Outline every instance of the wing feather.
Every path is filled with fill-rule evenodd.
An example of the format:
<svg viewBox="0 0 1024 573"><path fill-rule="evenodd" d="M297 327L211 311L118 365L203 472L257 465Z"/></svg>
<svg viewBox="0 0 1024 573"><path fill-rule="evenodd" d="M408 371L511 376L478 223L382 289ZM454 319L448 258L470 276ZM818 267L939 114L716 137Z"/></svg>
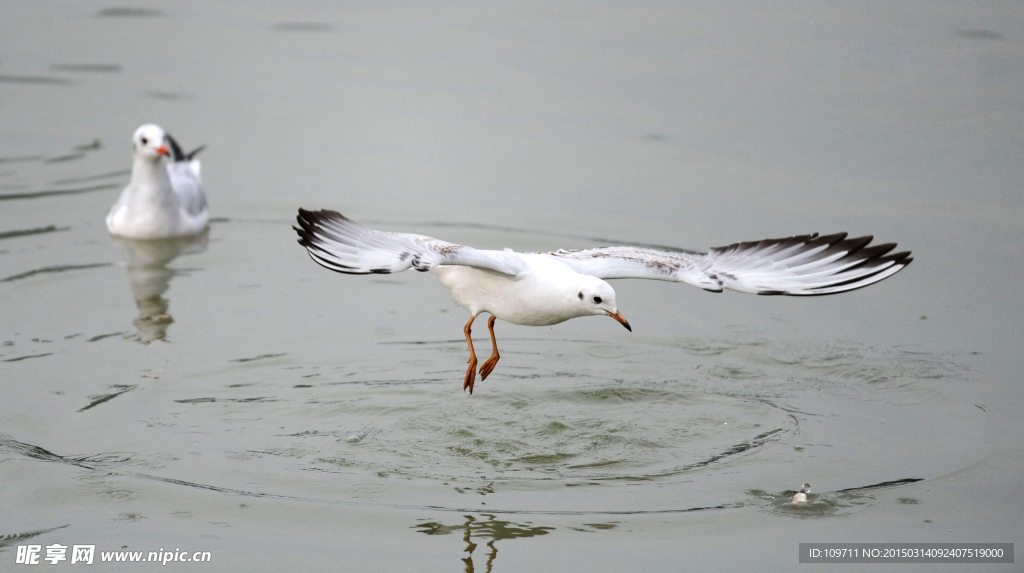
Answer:
<svg viewBox="0 0 1024 573"><path fill-rule="evenodd" d="M822 236L816 234L743 242L710 249L706 254L623 246L546 253L581 273L604 279L636 278L682 282L714 292L726 290L765 295L818 296L850 291L876 283L900 271L913 260L908 252L890 253L897 247L895 243L872 245L873 236L850 238L845 232ZM410 269L426 271L439 265L465 265L516 276L528 269L523 255L510 251L479 250L420 235L377 231L363 226L334 211L308 211L300 208L297 220L299 241L318 264L335 271L350 274L392 273Z"/></svg>
<svg viewBox="0 0 1024 573"><path fill-rule="evenodd" d="M178 196L181 206L189 215L196 216L208 208L205 194L198 176L198 159L190 162L172 162L167 165L168 174L172 184L172 188Z"/></svg>
<svg viewBox="0 0 1024 573"><path fill-rule="evenodd" d="M170 147L171 160L167 166L169 176L172 183L172 187L178 195L182 206L188 214L195 216L207 209L207 203L201 180L201 165L199 160L193 157L206 147L201 146L189 153L184 153L178 142L169 134L165 134L166 140Z"/></svg>
<svg viewBox="0 0 1024 573"><path fill-rule="evenodd" d="M874 238L870 236L850 238L844 233L821 236L815 234L737 243L710 249L706 255L630 247L607 247L574 251L562 250L548 254L559 259L578 272L604 279L636 278L684 282L713 292L726 290L765 295L817 296L855 290L885 279L906 267L913 260L908 252L889 254L897 245L892 243L869 246Z"/></svg>
<svg viewBox="0 0 1024 573"><path fill-rule="evenodd" d="M427 271L439 265L465 265L515 276L527 269L522 255L509 251L479 250L421 235L378 231L363 226L334 211L326 210L310 211L299 209L297 220L299 226L294 228L299 236L299 244L305 247L313 260L328 269L347 274L384 274L398 272L412 268L418 271Z"/></svg>

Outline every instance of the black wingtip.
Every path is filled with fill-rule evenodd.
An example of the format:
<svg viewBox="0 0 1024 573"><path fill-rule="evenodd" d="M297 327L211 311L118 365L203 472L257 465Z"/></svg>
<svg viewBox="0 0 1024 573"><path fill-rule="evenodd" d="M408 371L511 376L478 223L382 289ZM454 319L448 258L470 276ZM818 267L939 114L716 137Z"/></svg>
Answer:
<svg viewBox="0 0 1024 573"><path fill-rule="evenodd" d="M178 143L169 133L165 133L165 137L170 145L171 151L171 157L173 161L177 162L186 160L186 156L183 152L182 149Z"/></svg>
<svg viewBox="0 0 1024 573"><path fill-rule="evenodd" d="M903 251L888 255L898 264L909 264L913 259L911 256L911 251Z"/></svg>
<svg viewBox="0 0 1024 573"><path fill-rule="evenodd" d="M313 246L315 242L315 225L311 217L312 213L301 208L295 221L300 225L291 227L298 233L299 237L298 243L307 249Z"/></svg>
<svg viewBox="0 0 1024 573"><path fill-rule="evenodd" d="M206 148L206 144L202 145L188 153L184 153L180 145L169 133L165 133L165 136L170 146L171 156L172 160L176 162L185 161L190 161L201 151Z"/></svg>
<svg viewBox="0 0 1024 573"><path fill-rule="evenodd" d="M824 261L838 267L837 276L857 275L839 281L819 269L812 269L817 275L818 280L825 281L831 278L837 281L808 288L795 287L791 290L772 284L756 285L752 292L766 296L821 296L837 294L863 288L889 277L903 269L913 261L910 251L890 253L896 249L897 243L871 244L875 237L871 235L852 237L846 232L824 235L813 233L782 238L743 242L710 249L708 255L712 257L755 256L772 262L774 257L781 257L776 262L803 255L796 268L819 261ZM701 285L703 289L712 292L718 291ZM709 279L718 279L714 274L708 274ZM836 290L836 286L852 288Z"/></svg>
<svg viewBox="0 0 1024 573"><path fill-rule="evenodd" d="M185 158L190 161L194 159L195 156L206 148L208 145L204 144L192 150L192 151L185 155Z"/></svg>
<svg viewBox="0 0 1024 573"><path fill-rule="evenodd" d="M336 220L351 221L338 211L324 209L314 210L307 210L300 207L298 210L298 218L301 224L303 220L307 221L311 224L315 224L327 220Z"/></svg>
<svg viewBox="0 0 1024 573"><path fill-rule="evenodd" d="M891 263L869 274L828 285L821 288L827 288L863 282L896 266L896 271L886 276L888 277L901 271L913 261L910 251L903 251L892 254L884 254L896 247L895 242L874 247L883 249L879 252L875 252L861 264L875 263L877 267L879 263ZM797 296L827 296L857 290L876 284L877 280L846 290L829 293L802 293ZM781 293L789 296L793 293ZM864 249L869 252L872 249Z"/></svg>
<svg viewBox="0 0 1024 573"><path fill-rule="evenodd" d="M381 267L370 269L362 269L345 265L337 261L325 259L321 253L330 254L330 250L324 246L324 238L325 230L321 223L339 219L348 220L338 212L327 210L319 210L313 211L299 208L296 220L298 226L291 226L298 235L298 244L306 249L308 254L313 261L329 270L344 274L358 275L375 274L387 274L393 272L390 268Z"/></svg>
<svg viewBox="0 0 1024 573"><path fill-rule="evenodd" d="M298 211L297 221L304 231L311 233L315 231L315 228L318 222L321 218L320 215L323 211L313 211L299 208Z"/></svg>

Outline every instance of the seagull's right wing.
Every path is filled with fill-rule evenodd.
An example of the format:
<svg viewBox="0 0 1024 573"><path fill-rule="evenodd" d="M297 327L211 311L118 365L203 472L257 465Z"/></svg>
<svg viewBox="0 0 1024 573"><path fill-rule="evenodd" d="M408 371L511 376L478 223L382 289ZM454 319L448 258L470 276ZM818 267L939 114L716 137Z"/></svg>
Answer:
<svg viewBox="0 0 1024 573"><path fill-rule="evenodd" d="M423 273L438 265L458 265L475 267L515 276L527 269L522 255L509 251L479 250L420 235L379 231L367 228L334 211L327 210L311 211L299 209L297 220L299 227L293 227L299 235L299 244L305 247L313 260L328 269L345 274L385 274L403 271L412 268Z"/></svg>
<svg viewBox="0 0 1024 573"><path fill-rule="evenodd" d="M173 191L177 194L181 208L191 216L197 216L208 208L206 198L200 182L190 164L185 162L172 162L167 165L168 175L170 179ZM197 159L192 163L198 163Z"/></svg>
<svg viewBox="0 0 1024 573"><path fill-rule="evenodd" d="M196 216L208 208L201 181L201 162L193 157L206 147L201 146L189 153L184 153L177 141L169 134L165 134L166 139L170 146L171 160L167 166L168 174L171 180L172 188L177 194L182 207L189 215Z"/></svg>
<svg viewBox="0 0 1024 573"><path fill-rule="evenodd" d="M706 254L662 251L653 249L630 247L609 247L548 253L578 272L604 279L637 278L683 282L716 293L725 289L752 294L804 296L828 295L858 289L882 280L901 270L913 260L908 252L889 253L897 246L893 243L869 246L874 237L847 238L846 233L821 236L815 234L740 243L710 249Z"/></svg>
<svg viewBox="0 0 1024 573"><path fill-rule="evenodd" d="M202 145L188 153L184 152L176 140L169 134L164 134L170 146L172 164L177 166L184 165L184 168L178 168L182 172L190 172L198 184L201 184L201 162L194 157L206 147L206 145Z"/></svg>
<svg viewBox="0 0 1024 573"><path fill-rule="evenodd" d="M165 136L171 148L171 159L176 162L189 161L193 161L196 155L204 149L205 149L206 145L202 145L188 153L184 153L177 141L169 134L165 133Z"/></svg>

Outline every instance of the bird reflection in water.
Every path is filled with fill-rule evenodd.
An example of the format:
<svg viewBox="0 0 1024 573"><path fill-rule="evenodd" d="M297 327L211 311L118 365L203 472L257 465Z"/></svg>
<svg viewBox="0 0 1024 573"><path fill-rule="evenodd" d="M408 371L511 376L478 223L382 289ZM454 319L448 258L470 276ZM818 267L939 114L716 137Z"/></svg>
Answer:
<svg viewBox="0 0 1024 573"><path fill-rule="evenodd" d="M168 313L169 301L162 296L168 289L172 278L182 271L166 267L179 256L203 252L207 247L208 233L204 233L198 235L173 239L151 240L136 240L114 237L114 241L125 250L127 257L126 268L130 285L139 313L133 323L137 329L137 339L145 344L158 340L165 340L168 326L173 322L173 317Z"/></svg>
<svg viewBox="0 0 1024 573"><path fill-rule="evenodd" d="M471 539L475 536L478 540L489 539L485 545L489 548L486 564L486 573L490 573L498 552L494 542L507 539L526 538L544 535L556 528L550 527L538 527L499 520L493 515L483 514L488 520L479 520L471 515L464 515L465 520L464 524L446 525L436 522L424 522L413 526L422 533L429 535L447 535L453 533L463 533L463 540L466 544L465 552L469 554L463 561L466 573L475 573L473 554L478 545Z"/></svg>

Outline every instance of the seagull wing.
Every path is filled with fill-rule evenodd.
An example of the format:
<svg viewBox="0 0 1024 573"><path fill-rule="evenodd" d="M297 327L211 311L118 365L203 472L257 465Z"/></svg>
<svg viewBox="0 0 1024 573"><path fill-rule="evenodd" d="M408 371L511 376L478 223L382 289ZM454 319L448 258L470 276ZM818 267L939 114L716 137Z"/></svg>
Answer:
<svg viewBox="0 0 1024 573"><path fill-rule="evenodd" d="M178 143L170 134L165 133L166 140L170 147L171 156L170 157L173 162L178 162L187 160L187 157Z"/></svg>
<svg viewBox="0 0 1024 573"><path fill-rule="evenodd" d="M206 146L205 145L198 148L189 153L184 153L177 141L169 134L164 134L170 147L171 160L167 166L169 176L172 183L172 187L178 195L183 209L189 214L194 216L199 214L207 208L207 204L201 181L201 163L193 157Z"/></svg>
<svg viewBox="0 0 1024 573"><path fill-rule="evenodd" d="M305 247L313 260L328 269L345 274L385 274L403 271L412 268L423 273L438 265L458 265L475 267L515 276L528 269L525 260L520 254L510 251L479 250L420 235L379 231L367 228L334 211L327 210L311 211L299 209L297 220L299 226L294 228L299 236L299 244Z"/></svg>
<svg viewBox="0 0 1024 573"><path fill-rule="evenodd" d="M815 234L740 243L710 249L708 253L698 254L631 247L608 247L571 251L561 250L549 254L581 273L604 279L636 278L684 282L712 292L727 290L765 295L812 296L834 294L861 288L882 280L901 270L911 262L910 252L889 253L896 247L895 243L869 246L874 237L847 238L846 233L821 236Z"/></svg>
<svg viewBox="0 0 1024 573"><path fill-rule="evenodd" d="M176 140L169 134L165 134L166 139L170 146L172 164L177 165L185 165L184 169L179 167L179 171L183 173L190 173L197 183L201 183L201 162L194 157L206 147L206 145L202 145L188 153L184 152Z"/></svg>
<svg viewBox="0 0 1024 573"><path fill-rule="evenodd" d="M190 215L195 216L207 209L207 202L200 180L197 175L197 168L193 168L192 163L198 164L198 159L191 162L185 161L168 163L166 168L174 191L178 196L181 207Z"/></svg>

